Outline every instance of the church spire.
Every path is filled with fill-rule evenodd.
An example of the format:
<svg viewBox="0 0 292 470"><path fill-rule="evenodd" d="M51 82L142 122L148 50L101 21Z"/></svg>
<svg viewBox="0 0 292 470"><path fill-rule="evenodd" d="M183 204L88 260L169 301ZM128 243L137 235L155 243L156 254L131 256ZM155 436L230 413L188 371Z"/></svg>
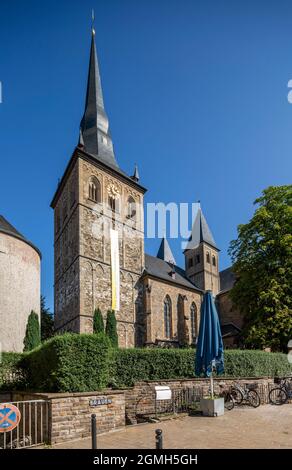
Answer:
<svg viewBox="0 0 292 470"><path fill-rule="evenodd" d="M210 229L205 218L200 205L199 206L198 211L192 228L192 232L187 245L186 250L194 249L194 248L198 247L200 243L206 243L213 247L217 249L217 247Z"/></svg>
<svg viewBox="0 0 292 470"><path fill-rule="evenodd" d="M84 150L98 159L111 166L118 167L114 154L113 146L109 128L109 123L107 115L104 108L103 96L101 84L100 74L95 42L95 31L92 23L92 33L90 55L86 97L84 114L80 124L80 129L83 140Z"/></svg>
<svg viewBox="0 0 292 470"><path fill-rule="evenodd" d="M176 265L176 262L166 238L164 237L163 237L157 254L157 258L159 258L171 264Z"/></svg>

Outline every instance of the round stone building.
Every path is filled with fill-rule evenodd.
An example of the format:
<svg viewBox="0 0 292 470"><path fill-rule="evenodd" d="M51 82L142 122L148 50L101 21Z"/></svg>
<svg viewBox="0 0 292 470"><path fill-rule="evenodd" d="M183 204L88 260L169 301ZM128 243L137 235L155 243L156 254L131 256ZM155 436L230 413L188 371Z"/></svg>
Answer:
<svg viewBox="0 0 292 470"><path fill-rule="evenodd" d="M41 254L39 250L13 227L4 217L0 215L0 344L2 351L8 352L12 351L17 352L22 352L28 316L33 309L39 316L40 312L40 270Z"/></svg>

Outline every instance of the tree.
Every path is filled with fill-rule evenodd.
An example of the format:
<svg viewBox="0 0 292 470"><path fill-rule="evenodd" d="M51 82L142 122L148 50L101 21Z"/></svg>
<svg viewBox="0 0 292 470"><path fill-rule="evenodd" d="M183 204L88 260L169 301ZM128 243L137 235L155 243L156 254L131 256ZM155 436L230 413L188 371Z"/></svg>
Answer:
<svg viewBox="0 0 292 470"><path fill-rule="evenodd" d="M109 338L113 347L118 347L118 342L117 327L115 314L113 310L108 310L107 314L106 327L106 334Z"/></svg>
<svg viewBox="0 0 292 470"><path fill-rule="evenodd" d="M262 196L255 200L258 207L249 223L238 226L238 239L231 242L229 250L233 264L233 270L237 279L230 295L233 302L245 316L245 326L243 330L243 340L247 346L255 348L270 347L274 350L286 350L288 340L292 338L292 259L291 255L292 245L292 185L269 187L263 191Z"/></svg>
<svg viewBox="0 0 292 470"><path fill-rule="evenodd" d="M44 340L48 339L53 336L54 332L54 321L52 313L49 310L45 305L45 297L41 295L41 341L46 341Z"/></svg>
<svg viewBox="0 0 292 470"><path fill-rule="evenodd" d="M29 351L37 347L41 342L40 335L40 331L39 318L37 314L33 311L31 311L30 315L29 315L26 328L26 332L24 340L24 351Z"/></svg>
<svg viewBox="0 0 292 470"><path fill-rule="evenodd" d="M93 333L97 334L103 332L104 332L104 323L102 315L100 309L98 308L99 309L95 309L94 313L93 322Z"/></svg>

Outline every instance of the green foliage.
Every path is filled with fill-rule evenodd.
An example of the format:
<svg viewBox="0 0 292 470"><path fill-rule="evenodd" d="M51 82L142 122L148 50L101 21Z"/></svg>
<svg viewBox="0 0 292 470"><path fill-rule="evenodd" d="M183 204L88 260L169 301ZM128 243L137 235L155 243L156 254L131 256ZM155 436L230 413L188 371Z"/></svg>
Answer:
<svg viewBox="0 0 292 470"><path fill-rule="evenodd" d="M195 350L171 349L125 349L112 351L110 374L110 385L118 388L128 386L132 386L136 381L151 380L157 380L190 378L194 377ZM225 362L225 376L238 377L280 376L291 374L292 370L292 366L288 362L287 355L279 353L269 353L261 351L247 350L228 350L224 352Z"/></svg>
<svg viewBox="0 0 292 470"><path fill-rule="evenodd" d="M112 346L114 347L118 347L118 341L117 326L116 319L114 311L110 310L107 312L106 329L106 333L111 342Z"/></svg>
<svg viewBox="0 0 292 470"><path fill-rule="evenodd" d="M93 333L97 334L98 333L103 333L104 331L104 323L102 315L100 309L98 308L99 309L95 309L94 313L93 322Z"/></svg>
<svg viewBox="0 0 292 470"><path fill-rule="evenodd" d="M44 341L52 337L54 333L54 321L52 313L49 310L45 305L45 297L41 295L41 341Z"/></svg>
<svg viewBox="0 0 292 470"><path fill-rule="evenodd" d="M233 302L245 316L245 327L243 333L244 342L248 347L255 348L271 347L275 351L279 350L286 351L288 341L292 338L292 209L292 185L287 186L271 187L264 190L262 196L255 201L258 207L249 223L238 226L238 239L231 242L229 251L233 264L233 270L238 279L230 294Z"/></svg>
<svg viewBox="0 0 292 470"><path fill-rule="evenodd" d="M14 353L10 352L10 353L5 352L1 354L0 369L0 390L10 390L13 388L17 388L22 387L23 378L23 374L22 370L19 365L22 355L21 353Z"/></svg>
<svg viewBox="0 0 292 470"><path fill-rule="evenodd" d="M30 315L29 315L26 328L26 332L24 340L24 351L29 351L37 347L40 343L40 328L38 315L33 311L31 311Z"/></svg>
<svg viewBox="0 0 292 470"><path fill-rule="evenodd" d="M93 391L101 389L107 386L108 380L110 342L104 334L100 333L96 335L78 334L71 334L67 333L63 335L53 337L38 348L23 356L21 363L22 367L26 372L29 389L36 391L53 392L76 392Z"/></svg>

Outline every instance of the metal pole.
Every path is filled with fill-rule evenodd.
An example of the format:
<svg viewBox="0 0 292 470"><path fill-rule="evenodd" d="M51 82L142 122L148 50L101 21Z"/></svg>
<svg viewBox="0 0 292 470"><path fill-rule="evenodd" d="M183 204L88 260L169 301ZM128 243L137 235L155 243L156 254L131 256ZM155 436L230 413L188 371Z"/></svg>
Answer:
<svg viewBox="0 0 292 470"><path fill-rule="evenodd" d="M163 438L162 431L161 429L157 429L155 432L156 436L155 435L156 443L156 449L163 449Z"/></svg>
<svg viewBox="0 0 292 470"><path fill-rule="evenodd" d="M96 425L96 416L97 415L93 414L91 416L91 429L92 445L92 449L97 449L97 442Z"/></svg>

